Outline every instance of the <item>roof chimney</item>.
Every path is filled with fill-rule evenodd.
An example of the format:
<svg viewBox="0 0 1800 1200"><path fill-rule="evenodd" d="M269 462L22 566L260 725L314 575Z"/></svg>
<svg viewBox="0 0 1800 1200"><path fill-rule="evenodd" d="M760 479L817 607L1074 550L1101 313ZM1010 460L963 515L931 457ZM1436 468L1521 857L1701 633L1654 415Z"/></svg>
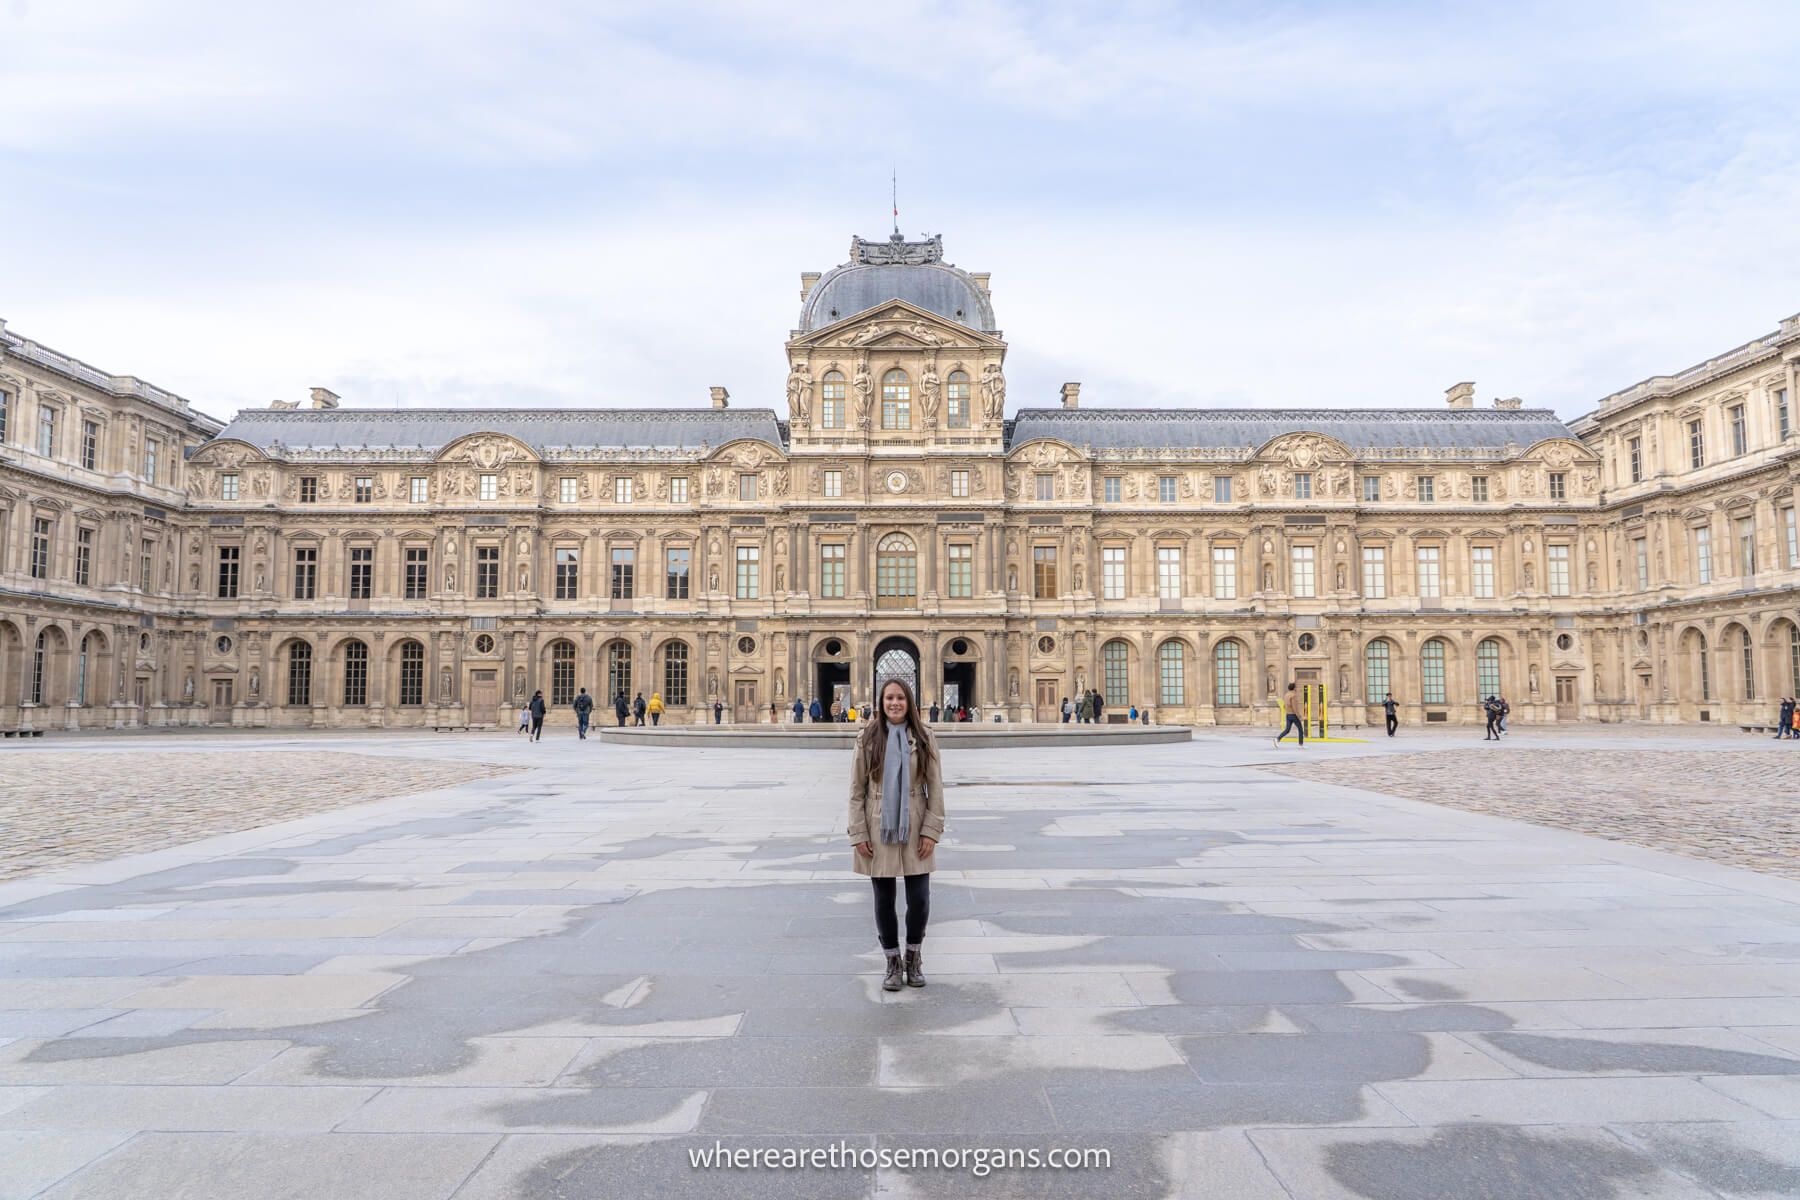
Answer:
<svg viewBox="0 0 1800 1200"><path fill-rule="evenodd" d="M821 277L821 272L802 272L801 277L801 291L800 298L804 302L818 283Z"/></svg>
<svg viewBox="0 0 1800 1200"><path fill-rule="evenodd" d="M1459 382L1446 390L1446 398L1449 409L1471 409L1473 404L1475 384L1471 382Z"/></svg>
<svg viewBox="0 0 1800 1200"><path fill-rule="evenodd" d="M710 390L712 405L713 409L724 409L728 407L729 394L728 389L722 386L712 386Z"/></svg>
<svg viewBox="0 0 1800 1200"><path fill-rule="evenodd" d="M1522 399L1517 397L1494 399L1494 407L1498 410L1518 410L1522 408Z"/></svg>
<svg viewBox="0 0 1800 1200"><path fill-rule="evenodd" d="M310 391L312 408L316 410L335 409L339 407L339 397L328 389L321 387L312 387Z"/></svg>
<svg viewBox="0 0 1800 1200"><path fill-rule="evenodd" d="M1061 388L1062 406L1066 409L1075 409L1079 407L1079 397L1081 386L1080 382L1065 382Z"/></svg>

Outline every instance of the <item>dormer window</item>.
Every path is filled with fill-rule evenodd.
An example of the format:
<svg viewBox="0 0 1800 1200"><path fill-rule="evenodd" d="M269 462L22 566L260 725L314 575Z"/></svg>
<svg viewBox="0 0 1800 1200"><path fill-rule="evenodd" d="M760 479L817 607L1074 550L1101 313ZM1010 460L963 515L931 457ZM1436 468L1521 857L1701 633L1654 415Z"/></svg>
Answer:
<svg viewBox="0 0 1800 1200"><path fill-rule="evenodd" d="M951 371L946 384L946 426L953 429L968 428L970 421L970 378L965 371ZM959 320L962 315L960 308L956 314Z"/></svg>
<svg viewBox="0 0 1800 1200"><path fill-rule="evenodd" d="M821 386L820 426L825 429L844 429L846 384L844 374L833 369L824 375Z"/></svg>

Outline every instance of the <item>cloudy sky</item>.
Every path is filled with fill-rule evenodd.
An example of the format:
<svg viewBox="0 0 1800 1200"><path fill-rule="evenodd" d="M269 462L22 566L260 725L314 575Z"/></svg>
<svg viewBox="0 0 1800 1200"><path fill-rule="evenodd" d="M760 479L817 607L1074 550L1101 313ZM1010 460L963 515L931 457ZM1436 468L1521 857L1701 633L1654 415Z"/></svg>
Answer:
<svg viewBox="0 0 1800 1200"><path fill-rule="evenodd" d="M943 233L951 262L991 273L1016 405L1052 404L1063 380L1083 380L1085 405L1441 405L1445 386L1470 378L1481 401L1515 394L1573 417L1645 375L1674 371L1768 332L1800 307L1800 27L1785 0L1515 2L1503 5L1234 3L616 3L160 3L0 0L0 314L13 332L182 393L217 416L328 385L353 405L693 405L722 383L739 404L778 404L801 271L843 262L851 234L886 234L890 169L899 171L902 229Z"/></svg>

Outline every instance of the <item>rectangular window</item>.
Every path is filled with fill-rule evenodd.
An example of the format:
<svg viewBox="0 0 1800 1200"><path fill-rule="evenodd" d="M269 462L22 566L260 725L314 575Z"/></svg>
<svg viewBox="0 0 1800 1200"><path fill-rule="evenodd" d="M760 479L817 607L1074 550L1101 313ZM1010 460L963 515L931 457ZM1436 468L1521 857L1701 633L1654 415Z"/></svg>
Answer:
<svg viewBox="0 0 1800 1200"><path fill-rule="evenodd" d="M1693 533L1697 580L1701 584L1711 583L1713 576L1710 527L1701 526L1694 528Z"/></svg>
<svg viewBox="0 0 1800 1200"><path fill-rule="evenodd" d="M910 411L910 384L900 370L886 372L882 382L881 428L890 430L911 428Z"/></svg>
<svg viewBox="0 0 1800 1200"><path fill-rule="evenodd" d="M218 564L216 593L218 598L238 598L239 592L240 547L235 546L220 546L218 550Z"/></svg>
<svg viewBox="0 0 1800 1200"><path fill-rule="evenodd" d="M1177 498L1177 480L1175 476L1160 476L1159 481L1159 500L1163 503L1174 503Z"/></svg>
<svg viewBox="0 0 1800 1200"><path fill-rule="evenodd" d="M1386 568L1385 547L1364 547L1362 551L1362 581L1363 597L1370 599L1386 599Z"/></svg>
<svg viewBox="0 0 1800 1200"><path fill-rule="evenodd" d="M9 421L12 405L12 393L0 388L0 444L4 444L8 431Z"/></svg>
<svg viewBox="0 0 1800 1200"><path fill-rule="evenodd" d="M97 422L88 420L83 422L82 465L85 469L92 470L97 468L99 427Z"/></svg>
<svg viewBox="0 0 1800 1200"><path fill-rule="evenodd" d="M1364 503L1373 503L1380 501L1381 485L1381 477L1372 475L1362 476L1362 499Z"/></svg>
<svg viewBox="0 0 1800 1200"><path fill-rule="evenodd" d="M58 410L51 406L40 403L39 412L39 441L38 448L39 454L45 457L54 457L57 444L57 428Z"/></svg>
<svg viewBox="0 0 1800 1200"><path fill-rule="evenodd" d="M671 502L677 504L687 504L689 495L689 480L685 477L677 477L670 480Z"/></svg>
<svg viewBox="0 0 1800 1200"><path fill-rule="evenodd" d="M160 444L156 439L147 439L145 444L143 474L147 482L154 483L158 482L158 464Z"/></svg>
<svg viewBox="0 0 1800 1200"><path fill-rule="evenodd" d="M955 498L967 498L970 494L970 472L966 470L953 470L950 474L950 486L951 496Z"/></svg>
<svg viewBox="0 0 1800 1200"><path fill-rule="evenodd" d="M1182 555L1179 547L1157 547L1158 583L1159 598L1163 600L1180 599L1183 593L1182 582Z"/></svg>
<svg viewBox="0 0 1800 1200"><path fill-rule="evenodd" d="M1112 600L1124 599L1126 594L1126 548L1121 546L1107 546L1102 548L1103 568L1103 599Z"/></svg>
<svg viewBox="0 0 1800 1200"><path fill-rule="evenodd" d="M1055 500L1055 475L1048 473L1036 473L1035 478L1035 499L1042 501Z"/></svg>
<svg viewBox="0 0 1800 1200"><path fill-rule="evenodd" d="M1565 597L1570 595L1570 547L1566 544L1552 544L1547 547L1548 557L1549 591L1552 596Z"/></svg>
<svg viewBox="0 0 1800 1200"><path fill-rule="evenodd" d="M736 599L755 599L760 597L760 547L743 545L736 547ZM756 477L748 476L753 482Z"/></svg>
<svg viewBox="0 0 1800 1200"><path fill-rule="evenodd" d="M1741 456L1747 453L1748 447L1744 404L1732 405L1728 410L1729 423L1734 456Z"/></svg>
<svg viewBox="0 0 1800 1200"><path fill-rule="evenodd" d="M349 551L349 598L353 600L369 600L372 594L372 569L373 547L352 547Z"/></svg>
<svg viewBox="0 0 1800 1200"><path fill-rule="evenodd" d="M1301 598L1312 597L1316 594L1315 565L1315 548L1311 546L1295 546L1291 548L1290 558L1291 562L1290 595Z"/></svg>
<svg viewBox="0 0 1800 1200"><path fill-rule="evenodd" d="M846 546L842 543L822 543L820 547L821 559L820 595L826 598L843 598L845 594ZM953 584L954 589L954 565L955 557L953 552L952 556Z"/></svg>
<svg viewBox="0 0 1800 1200"><path fill-rule="evenodd" d="M1436 547L1420 547L1416 552L1418 595L1424 599L1437 599L1441 597L1441 550Z"/></svg>
<svg viewBox="0 0 1800 1200"><path fill-rule="evenodd" d="M973 546L969 543L952 543L948 545L949 595L953 598L970 598L973 594Z"/></svg>
<svg viewBox="0 0 1800 1200"><path fill-rule="evenodd" d="M1479 546L1471 548L1471 593L1474 598L1491 599L1496 596L1495 565L1495 548L1488 546Z"/></svg>
<svg viewBox="0 0 1800 1200"><path fill-rule="evenodd" d="M93 528L82 527L77 530L77 540L74 582L79 586L87 586L90 581L94 535Z"/></svg>
<svg viewBox="0 0 1800 1200"><path fill-rule="evenodd" d="M1784 532L1785 558L1785 565L1789 570L1800 566L1800 528L1797 528L1795 508L1789 507L1782 510L1781 514Z"/></svg>
<svg viewBox="0 0 1800 1200"><path fill-rule="evenodd" d="M576 600L580 593L579 566L579 553L576 548L560 547L555 550L553 597L558 600Z"/></svg>
<svg viewBox="0 0 1800 1200"><path fill-rule="evenodd" d="M742 501L755 501L757 497L757 475L753 473L745 473L738 476L738 498Z"/></svg>
<svg viewBox="0 0 1800 1200"><path fill-rule="evenodd" d="M142 542L140 561L140 575L139 582L140 590L144 592L151 592L152 584L154 545L152 540L147 539Z"/></svg>
<svg viewBox="0 0 1800 1200"><path fill-rule="evenodd" d="M690 572L691 552L688 547L670 547L665 550L665 598L684 600L690 597Z"/></svg>
<svg viewBox="0 0 1800 1200"><path fill-rule="evenodd" d="M1232 481L1231 476L1214 476L1214 498L1216 503L1229 503L1232 499Z"/></svg>
<svg viewBox="0 0 1800 1200"><path fill-rule="evenodd" d="M1548 476L1548 487L1549 499L1558 501L1566 499L1566 472L1550 472Z"/></svg>
<svg viewBox="0 0 1800 1200"><path fill-rule="evenodd" d="M1443 704L1447 702L1445 653L1443 641L1433 638L1425 644L1421 652L1421 700L1427 704Z"/></svg>
<svg viewBox="0 0 1800 1200"><path fill-rule="evenodd" d="M945 391L946 403L946 424L949 429L968 429L970 422L970 382L967 375L960 371L953 371L948 378Z"/></svg>
<svg viewBox="0 0 1800 1200"><path fill-rule="evenodd" d="M370 503L373 499L373 478L365 476L355 478L355 502L359 504Z"/></svg>
<svg viewBox="0 0 1800 1200"><path fill-rule="evenodd" d="M498 597L499 566L500 550L498 546L480 546L476 551L475 599L492 599Z"/></svg>
<svg viewBox="0 0 1800 1200"><path fill-rule="evenodd" d="M1736 525L1738 546L1739 574L1747 577L1754 574L1756 570L1755 537L1754 517L1737 518Z"/></svg>
<svg viewBox="0 0 1800 1200"><path fill-rule="evenodd" d="M820 424L823 429L843 429L844 425L846 385L843 375L836 371L829 371L824 377L821 384Z"/></svg>
<svg viewBox="0 0 1800 1200"><path fill-rule="evenodd" d="M299 479L298 495L300 503L316 503L318 498L318 480L316 476L304 476Z"/></svg>
<svg viewBox="0 0 1800 1200"><path fill-rule="evenodd" d="M1489 477L1476 475L1471 477L1472 499L1476 502L1487 502L1489 498Z"/></svg>
<svg viewBox="0 0 1800 1200"><path fill-rule="evenodd" d="M1647 541L1643 538L1633 539L1634 554L1638 591L1649 590L1650 584L1649 559L1647 549Z"/></svg>
<svg viewBox="0 0 1800 1200"><path fill-rule="evenodd" d="M1435 480L1433 476L1427 475L1419 475L1416 479L1418 498L1420 502L1425 503L1435 502Z"/></svg>
<svg viewBox="0 0 1800 1200"><path fill-rule="evenodd" d="M1310 472L1295 472L1293 476L1293 490L1294 498L1298 500L1304 500L1312 498L1312 476Z"/></svg>
<svg viewBox="0 0 1800 1200"><path fill-rule="evenodd" d="M1037 599L1054 599L1058 596L1057 565L1057 550L1055 546L1040 545L1032 547L1033 573L1033 597Z"/></svg>
<svg viewBox="0 0 1800 1200"><path fill-rule="evenodd" d="M32 527L33 531L30 567L30 577L37 579L47 579L50 558L51 530L51 519L39 517L33 519Z"/></svg>
<svg viewBox="0 0 1800 1200"><path fill-rule="evenodd" d="M478 479L478 499L485 501L497 500L498 490L498 476L494 474L481 474Z"/></svg>
<svg viewBox="0 0 1800 1200"><path fill-rule="evenodd" d="M298 600L310 600L316 597L318 551L316 547L297 547L294 552L293 581L292 579L293 597Z"/></svg>
<svg viewBox="0 0 1800 1200"><path fill-rule="evenodd" d="M404 578L403 576L404 599L426 599L428 594L429 549L422 547L408 547L405 552Z"/></svg>
<svg viewBox="0 0 1800 1200"><path fill-rule="evenodd" d="M1688 422L1687 427L1690 455L1690 469L1699 469L1705 465L1705 450L1703 424L1699 418Z"/></svg>
<svg viewBox="0 0 1800 1200"><path fill-rule="evenodd" d="M225 473L220 476L220 483L221 499L225 501L236 501L239 497L239 476L234 473Z"/></svg>
<svg viewBox="0 0 1800 1200"><path fill-rule="evenodd" d="M1791 416L1788 404L1788 396L1787 389L1774 389L1773 397L1777 421L1778 437L1784 440L1788 437L1791 426ZM3 436L3 423L0 423L0 436Z"/></svg>
<svg viewBox="0 0 1800 1200"><path fill-rule="evenodd" d="M560 477L558 483L558 502L564 504L572 504L578 502L578 480L573 477Z"/></svg>
<svg viewBox="0 0 1800 1200"><path fill-rule="evenodd" d="M426 504L429 499L429 477L410 477L409 494L410 502L414 504Z"/></svg>
<svg viewBox="0 0 1800 1200"><path fill-rule="evenodd" d="M1213 596L1218 599L1235 599L1237 595L1237 552L1235 547L1214 547L1212 552L1213 560Z"/></svg>
<svg viewBox="0 0 1800 1200"><path fill-rule="evenodd" d="M825 470L823 474L823 495L828 498L838 498L842 496L842 470Z"/></svg>
<svg viewBox="0 0 1800 1200"><path fill-rule="evenodd" d="M1120 476L1105 476L1103 482L1103 498L1105 502L1116 503L1120 501L1122 494L1122 481Z"/></svg>
<svg viewBox="0 0 1800 1200"><path fill-rule="evenodd" d="M1642 478L1642 464L1641 439L1635 437L1628 440L1628 458L1629 478L1632 483L1640 482Z"/></svg>
<svg viewBox="0 0 1800 1200"><path fill-rule="evenodd" d="M629 477L617 477L614 481L614 501L618 504L630 504L633 500L633 479Z"/></svg>
<svg viewBox="0 0 1800 1200"><path fill-rule="evenodd" d="M635 598L635 549L630 547L616 547L611 550L610 574L611 598L617 600L626 600Z"/></svg>

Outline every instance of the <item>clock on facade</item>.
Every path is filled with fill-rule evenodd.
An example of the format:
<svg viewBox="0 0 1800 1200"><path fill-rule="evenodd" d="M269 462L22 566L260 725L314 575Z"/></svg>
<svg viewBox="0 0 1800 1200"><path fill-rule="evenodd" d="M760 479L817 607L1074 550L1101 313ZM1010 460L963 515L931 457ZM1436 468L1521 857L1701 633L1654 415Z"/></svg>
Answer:
<svg viewBox="0 0 1800 1200"><path fill-rule="evenodd" d="M905 490L907 486L907 478L904 472L895 469L886 476L886 486L890 492L899 493Z"/></svg>

